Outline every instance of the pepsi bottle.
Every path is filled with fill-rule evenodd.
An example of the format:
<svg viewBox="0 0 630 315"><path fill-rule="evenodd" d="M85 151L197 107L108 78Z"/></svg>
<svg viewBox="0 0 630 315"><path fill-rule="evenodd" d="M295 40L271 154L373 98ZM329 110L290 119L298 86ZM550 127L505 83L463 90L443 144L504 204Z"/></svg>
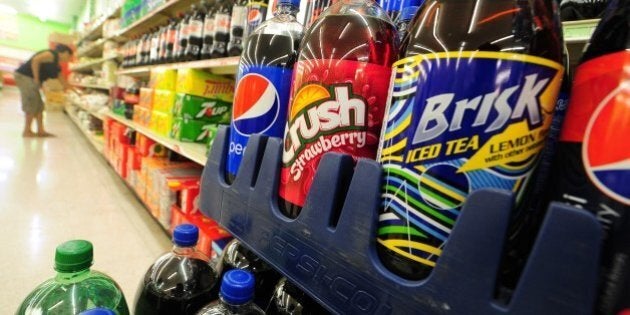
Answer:
<svg viewBox="0 0 630 315"><path fill-rule="evenodd" d="M236 0L232 9L231 23L230 40L227 47L229 56L238 56L242 53L243 47L243 42L247 35L247 14L248 16L247 8L248 0Z"/></svg>
<svg viewBox="0 0 630 315"><path fill-rule="evenodd" d="M576 70L565 120L562 127L550 178L550 201L563 202L594 213L604 228L604 235L601 262L600 292L596 310L598 314L626 314L622 311L630 311L630 146L628 140L630 133L630 76L627 69L630 65L630 0L613 0L609 4Z"/></svg>
<svg viewBox="0 0 630 315"><path fill-rule="evenodd" d="M188 44L189 30L189 23L193 14L189 11L181 22L179 28L179 34L178 43L179 41L178 49L176 52L176 61L182 61L185 57L185 52Z"/></svg>
<svg viewBox="0 0 630 315"><path fill-rule="evenodd" d="M207 59L211 58L211 55L214 39L215 18L217 9L215 4L211 5L207 5L206 14L204 21L203 39L203 43L201 51L201 59Z"/></svg>
<svg viewBox="0 0 630 315"><path fill-rule="evenodd" d="M211 58L219 58L227 56L227 46L229 42L230 22L231 15L232 11L232 0L221 0L217 9L215 16L214 23L215 23L214 30L214 37L212 45L211 54Z"/></svg>
<svg viewBox="0 0 630 315"><path fill-rule="evenodd" d="M201 51L203 43L203 31L205 15L206 15L205 8L204 6L198 7L195 4L191 5L191 10L192 14L188 24L188 40L186 48L184 52L184 60L188 61L197 60L199 59L199 55Z"/></svg>
<svg viewBox="0 0 630 315"><path fill-rule="evenodd" d="M247 27L246 34L250 34L260 25L266 20L267 11L269 3L269 0L249 0L247 7Z"/></svg>
<svg viewBox="0 0 630 315"><path fill-rule="evenodd" d="M296 60L299 43L303 35L303 26L297 21L296 16L299 6L299 0L279 0L274 17L265 22L249 36L240 60L237 83L231 121L230 144L227 165L226 179L231 182L236 175L250 135L255 134L263 134L274 137L282 137L285 128L290 91L293 66Z"/></svg>

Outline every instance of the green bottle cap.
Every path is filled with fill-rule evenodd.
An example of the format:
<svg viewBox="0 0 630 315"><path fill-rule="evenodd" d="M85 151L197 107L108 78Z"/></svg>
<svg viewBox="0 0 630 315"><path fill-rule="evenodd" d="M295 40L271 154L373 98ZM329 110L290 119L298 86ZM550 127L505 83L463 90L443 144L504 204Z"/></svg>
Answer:
<svg viewBox="0 0 630 315"><path fill-rule="evenodd" d="M55 259L55 270L59 272L77 272L88 268L92 265L93 259L93 245L89 241L83 240L73 240L61 244L56 248Z"/></svg>

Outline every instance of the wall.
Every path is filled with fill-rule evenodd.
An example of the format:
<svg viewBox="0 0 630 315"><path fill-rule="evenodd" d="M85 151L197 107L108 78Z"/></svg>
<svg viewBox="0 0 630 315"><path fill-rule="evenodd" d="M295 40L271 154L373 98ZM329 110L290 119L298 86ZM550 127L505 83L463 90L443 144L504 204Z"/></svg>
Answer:
<svg viewBox="0 0 630 315"><path fill-rule="evenodd" d="M32 51L36 51L48 48L48 37L51 32L68 33L72 29L70 25L50 21L42 22L37 18L29 15L19 14L16 16L0 16L3 21L3 36L0 37L0 46L8 47Z"/></svg>

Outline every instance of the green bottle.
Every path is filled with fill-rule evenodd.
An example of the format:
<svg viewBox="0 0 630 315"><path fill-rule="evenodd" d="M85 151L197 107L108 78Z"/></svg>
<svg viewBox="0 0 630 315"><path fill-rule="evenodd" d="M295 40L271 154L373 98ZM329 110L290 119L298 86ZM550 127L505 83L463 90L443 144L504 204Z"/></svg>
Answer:
<svg viewBox="0 0 630 315"><path fill-rule="evenodd" d="M93 247L90 242L83 240L74 240L63 243L57 247L55 255L55 269L58 273L54 278L47 280L30 293L22 303L16 314L21 315L39 314L43 315L64 314L77 314L83 311L97 307L104 307L113 310L119 315L128 315L129 312L126 301L120 288L110 277L98 271L90 270L93 260Z"/></svg>

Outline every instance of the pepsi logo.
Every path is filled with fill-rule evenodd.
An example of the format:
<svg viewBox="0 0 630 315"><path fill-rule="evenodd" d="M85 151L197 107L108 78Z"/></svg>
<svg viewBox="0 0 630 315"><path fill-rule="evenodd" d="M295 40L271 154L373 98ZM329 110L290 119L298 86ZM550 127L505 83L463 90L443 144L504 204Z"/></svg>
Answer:
<svg viewBox="0 0 630 315"><path fill-rule="evenodd" d="M263 133L270 129L276 122L278 118L280 106L280 101L278 93L275 87L267 78L255 73L251 73L242 77L237 86L235 96L232 116L232 120L234 128L240 134L247 135Z"/></svg>
<svg viewBox="0 0 630 315"><path fill-rule="evenodd" d="M582 152L583 159L585 168L590 179L607 196L627 205L630 205L630 146L627 139L630 134L630 88L626 86L620 86L607 95L597 107L587 124Z"/></svg>
<svg viewBox="0 0 630 315"><path fill-rule="evenodd" d="M254 8L249 10L247 19L249 24L252 25L257 25L261 23L263 18L262 13L260 10Z"/></svg>

